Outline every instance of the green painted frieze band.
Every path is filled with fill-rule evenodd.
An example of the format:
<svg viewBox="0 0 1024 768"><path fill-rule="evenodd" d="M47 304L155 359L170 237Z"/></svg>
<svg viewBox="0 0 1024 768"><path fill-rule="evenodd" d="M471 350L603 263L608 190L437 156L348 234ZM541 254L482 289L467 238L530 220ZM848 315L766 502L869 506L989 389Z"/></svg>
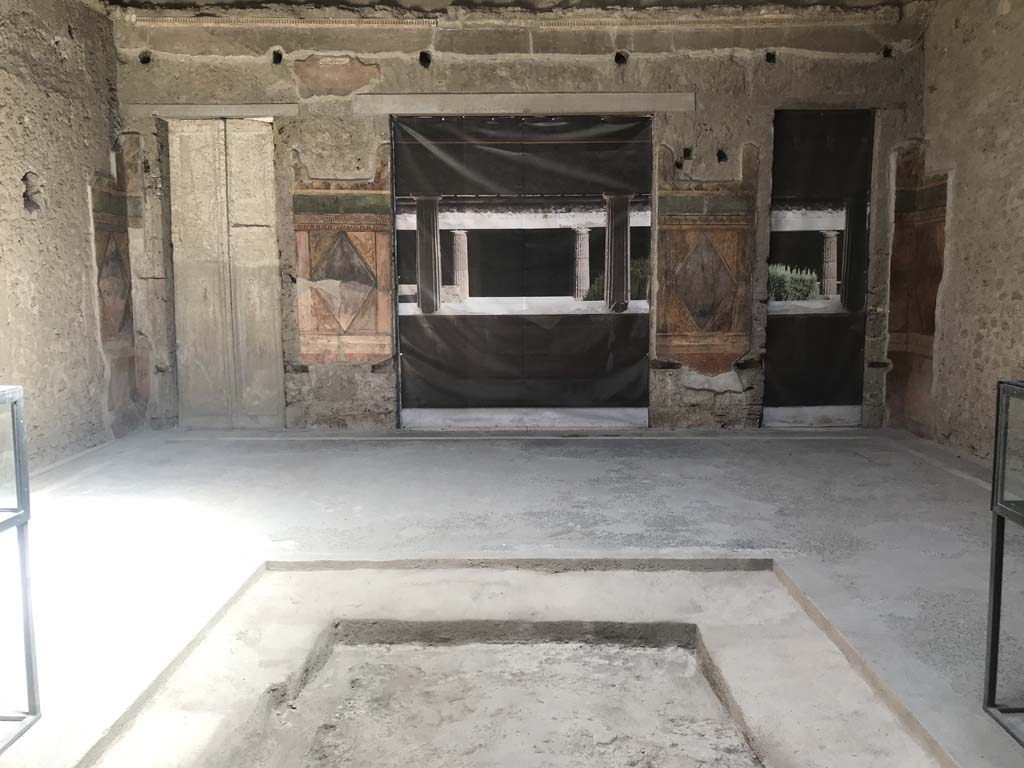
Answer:
<svg viewBox="0 0 1024 768"><path fill-rule="evenodd" d="M897 190L895 208L897 213L910 213L921 211L944 208L947 203L947 187L944 181L920 188Z"/></svg>
<svg viewBox="0 0 1024 768"><path fill-rule="evenodd" d="M707 196L707 213L720 215L733 214L744 215L753 213L754 210L753 199L744 197L722 196Z"/></svg>
<svg viewBox="0 0 1024 768"><path fill-rule="evenodd" d="M127 216L127 202L124 194L107 192L103 190L94 188L92 195L92 211L98 213L105 213L111 215L123 217Z"/></svg>
<svg viewBox="0 0 1024 768"><path fill-rule="evenodd" d="M909 213L917 211L917 190L896 190L895 209L897 213Z"/></svg>
<svg viewBox="0 0 1024 768"><path fill-rule="evenodd" d="M942 182L938 183L922 188L917 191L917 206L918 210L927 210L946 207L947 203L947 186L944 179Z"/></svg>
<svg viewBox="0 0 1024 768"><path fill-rule="evenodd" d="M297 194L293 196L293 212L297 214L343 214L356 213L391 214L391 203L390 194L386 192L378 193L326 195L322 194L311 195L307 194Z"/></svg>
<svg viewBox="0 0 1024 768"><path fill-rule="evenodd" d="M126 199L126 205L127 215L130 220L141 222L143 217L144 209L144 200L140 197L130 197Z"/></svg>

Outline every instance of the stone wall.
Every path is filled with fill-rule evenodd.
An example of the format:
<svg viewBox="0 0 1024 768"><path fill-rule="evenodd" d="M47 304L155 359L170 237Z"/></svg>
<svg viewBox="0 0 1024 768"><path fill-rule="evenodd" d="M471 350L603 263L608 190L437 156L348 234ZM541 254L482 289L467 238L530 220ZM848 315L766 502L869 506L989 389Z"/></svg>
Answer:
<svg viewBox="0 0 1024 768"><path fill-rule="evenodd" d="M144 10L116 14L120 96L127 123L154 144L162 117L274 115L287 413L289 426L392 426L396 407L395 368L386 329L378 249L380 199L389 188L388 116L361 112L355 104L362 94L694 93L696 110L655 114L656 186L654 252L652 331L651 415L656 426L756 426L760 416L774 109L783 108L875 108L879 113L872 206L877 228L872 237L864 423L881 423L887 348L886 321L892 188L888 159L896 146L920 134L923 18L914 8L842 12L817 9L751 14L731 10L544 13L452 10L438 15L376 10L353 14L339 10L213 11L201 18ZM378 293L375 317L338 317L316 285L315 250L334 248L341 234L371 267L366 290ZM159 206L148 196L147 265L168 265L167 241L159 239ZM711 304L686 294L684 272L709 268L720 277ZM165 177L157 150L148 150L150 179ZM140 313L156 319L166 307L140 309Z"/></svg>
<svg viewBox="0 0 1024 768"><path fill-rule="evenodd" d="M937 437L981 455L991 451L996 380L1024 377L1024 173L1024 135L1019 128L1024 116L1024 54L1019 43L1024 37L1024 3L1019 0L943 0L937 4L926 38L925 130L927 141L926 169L929 174L949 173L949 195L943 275L937 306L933 398Z"/></svg>
<svg viewBox="0 0 1024 768"><path fill-rule="evenodd" d="M110 411L109 372L103 348L98 296L99 284L91 227L90 185L97 172L111 175L111 153L118 131L115 54L110 23L105 14L77 0L0 0L0 169L0 380L26 387L29 447L35 464L45 464L109 438L114 419Z"/></svg>

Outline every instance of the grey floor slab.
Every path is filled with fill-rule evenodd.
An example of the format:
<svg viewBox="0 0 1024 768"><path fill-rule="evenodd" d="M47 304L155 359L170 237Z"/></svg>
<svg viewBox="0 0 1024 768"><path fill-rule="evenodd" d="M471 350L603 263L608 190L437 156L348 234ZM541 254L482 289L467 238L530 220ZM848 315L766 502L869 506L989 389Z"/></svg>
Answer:
<svg viewBox="0 0 1024 768"><path fill-rule="evenodd" d="M165 546L199 571L221 556L296 559L509 558L767 556L778 560L805 594L965 765L1024 765L1024 753L980 712L990 528L986 465L897 432L838 430L829 432L641 433L634 435L434 435L344 436L327 433L142 433L111 444L35 478L37 522L44 551L68 529L86 549L102 537L104 558L129 558L137 578L169 561ZM1012 532L1007 568L1006 669L1009 693L1024 693L1024 531ZM98 527L84 526L81 514L97 515Z"/></svg>

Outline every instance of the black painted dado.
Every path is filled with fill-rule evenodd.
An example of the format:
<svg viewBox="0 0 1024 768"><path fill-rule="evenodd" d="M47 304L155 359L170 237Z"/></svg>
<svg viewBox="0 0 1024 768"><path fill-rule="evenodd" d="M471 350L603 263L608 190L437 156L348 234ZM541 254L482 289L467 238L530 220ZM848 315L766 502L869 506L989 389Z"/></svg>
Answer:
<svg viewBox="0 0 1024 768"><path fill-rule="evenodd" d="M768 353L765 359L765 405L773 407L860 405L862 401L863 373L864 313L845 313L832 315L775 315L768 318Z"/></svg>
<svg viewBox="0 0 1024 768"><path fill-rule="evenodd" d="M645 314L596 314L592 315L498 316L419 315L401 316L399 324L402 406L424 408L495 407L646 407L648 403L649 316Z"/></svg>

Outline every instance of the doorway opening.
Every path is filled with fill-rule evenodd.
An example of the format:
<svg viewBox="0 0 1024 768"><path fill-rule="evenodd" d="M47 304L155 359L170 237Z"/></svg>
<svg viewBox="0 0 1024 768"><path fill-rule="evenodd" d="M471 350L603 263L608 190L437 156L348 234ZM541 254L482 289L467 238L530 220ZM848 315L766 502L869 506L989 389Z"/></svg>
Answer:
<svg viewBox="0 0 1024 768"><path fill-rule="evenodd" d="M610 116L505 117L405 117L392 119L401 423L406 428L519 428L647 427L649 348L650 219L652 174L651 118Z"/></svg>
<svg viewBox="0 0 1024 768"><path fill-rule="evenodd" d="M765 362L764 426L860 426L863 389L866 281L868 257L868 217L874 129L874 113L863 110L776 111L769 265L767 343Z"/></svg>

